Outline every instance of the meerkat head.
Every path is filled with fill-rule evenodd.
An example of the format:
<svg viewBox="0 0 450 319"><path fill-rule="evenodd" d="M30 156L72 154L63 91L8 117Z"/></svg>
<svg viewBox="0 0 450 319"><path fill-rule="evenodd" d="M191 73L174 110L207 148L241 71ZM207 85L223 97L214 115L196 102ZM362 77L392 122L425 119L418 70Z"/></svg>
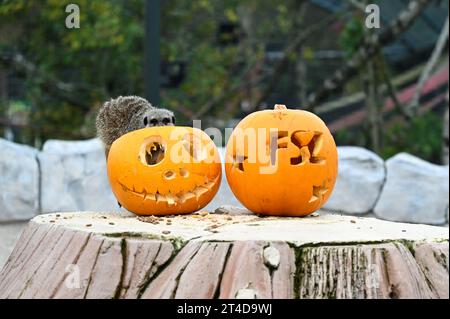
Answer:
<svg viewBox="0 0 450 319"><path fill-rule="evenodd" d="M136 96L120 96L107 102L106 101L100 109L96 119L97 134L105 146L106 154L109 152L109 148L114 141L123 135L129 132L147 127L158 126L171 126L175 125L175 118L173 112L166 109L154 108L146 99Z"/></svg>
<svg viewBox="0 0 450 319"><path fill-rule="evenodd" d="M173 112L166 109L160 108L152 108L154 109L147 110L143 113L142 118L142 123L144 127L165 126L174 126L175 124L175 117Z"/></svg>

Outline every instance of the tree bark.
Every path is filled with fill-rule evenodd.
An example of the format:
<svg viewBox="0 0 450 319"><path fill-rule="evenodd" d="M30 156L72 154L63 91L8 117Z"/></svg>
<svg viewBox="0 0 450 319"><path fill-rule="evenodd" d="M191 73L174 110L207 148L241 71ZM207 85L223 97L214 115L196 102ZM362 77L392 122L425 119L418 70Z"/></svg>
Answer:
<svg viewBox="0 0 450 319"><path fill-rule="evenodd" d="M297 83L296 88L296 92L298 92L297 97L300 103L298 104L302 105L306 104L307 98L307 64L303 56L303 54L300 59L297 60L296 65L296 77ZM300 47L299 51L302 52L302 50Z"/></svg>
<svg viewBox="0 0 450 319"><path fill-rule="evenodd" d="M366 95L366 105L368 109L368 120L370 135L370 142L371 148L374 152L378 153L380 150L380 141L379 108L377 99L378 90L375 77L376 77L375 71L375 67L373 61L370 61L367 66Z"/></svg>
<svg viewBox="0 0 450 319"><path fill-rule="evenodd" d="M377 68L375 59L368 61L367 66L367 80L366 99L366 103L368 110L368 121L370 133L370 140L371 148L374 152L379 153L381 148L381 116L380 111L381 107L379 102L380 100L379 96L380 94L378 84ZM372 29L367 29L366 27L365 32L366 43L370 41L369 40L373 35ZM365 5L367 5L367 1L365 1Z"/></svg>
<svg viewBox="0 0 450 319"><path fill-rule="evenodd" d="M14 125L8 125L10 121L10 112L9 89L8 70L0 68L0 124L4 125L3 133L2 135L5 139L10 141L14 141L15 136ZM6 121L1 121L3 117Z"/></svg>
<svg viewBox="0 0 450 319"><path fill-rule="evenodd" d="M297 97L300 105L306 104L307 98L307 65L305 56L304 52L304 45L303 43L298 46L297 51L298 58L295 61L295 78ZM305 13L307 11L307 7L304 3L297 8L298 13L298 17L294 21L294 28L300 30L304 19Z"/></svg>
<svg viewBox="0 0 450 319"><path fill-rule="evenodd" d="M392 80L387 67L386 62L381 56L380 59L379 68L381 75L385 85L380 88L380 91L386 91L387 94L391 99L394 104L396 111L407 121L411 120L411 115L407 112L405 107L399 100L397 96L397 90Z"/></svg>
<svg viewBox="0 0 450 319"><path fill-rule="evenodd" d="M333 215L313 215L303 218L260 217L243 210L233 209L218 210L213 214L202 213L185 216L153 217L139 218L122 214L74 213L40 215L29 223L0 274L0 298L287 298L448 298L448 228L422 225L395 223L376 219Z"/></svg>

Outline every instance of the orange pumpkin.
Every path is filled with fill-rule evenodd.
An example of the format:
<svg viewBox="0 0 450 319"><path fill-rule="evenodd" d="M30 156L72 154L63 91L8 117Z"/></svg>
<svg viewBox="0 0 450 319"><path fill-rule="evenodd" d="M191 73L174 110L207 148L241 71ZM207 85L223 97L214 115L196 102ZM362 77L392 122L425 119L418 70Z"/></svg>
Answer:
<svg viewBox="0 0 450 319"><path fill-rule="evenodd" d="M207 134L197 128L165 126L146 128L130 132L122 136L112 144L107 161L107 168L110 185L119 203L128 210L139 215L160 215L190 213L199 210L208 204L214 196L219 188L221 177L221 163L217 148Z"/></svg>
<svg viewBox="0 0 450 319"><path fill-rule="evenodd" d="M240 202L250 210L259 214L289 216L303 216L318 210L328 199L333 189L337 175L337 149L332 135L322 120L312 113L301 110L289 110L283 105L276 105L274 110L265 110L252 113L243 119L233 131L227 144L225 169L227 179L231 189Z"/></svg>

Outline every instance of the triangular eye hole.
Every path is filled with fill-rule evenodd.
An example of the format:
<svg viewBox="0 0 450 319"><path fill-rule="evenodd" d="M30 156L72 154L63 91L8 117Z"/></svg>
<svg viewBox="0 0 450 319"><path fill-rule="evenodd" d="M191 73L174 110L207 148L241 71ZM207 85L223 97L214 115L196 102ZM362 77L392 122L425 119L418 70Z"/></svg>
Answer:
<svg viewBox="0 0 450 319"><path fill-rule="evenodd" d="M159 163L164 159L166 150L166 143L162 140L161 136L151 136L146 138L141 146L139 154L139 158L141 162L145 165L149 165L151 166L155 165Z"/></svg>
<svg viewBox="0 0 450 319"><path fill-rule="evenodd" d="M201 138L195 135L190 133L183 136L183 148L188 152L190 156L195 162L199 162L205 160L207 157L207 148L202 142Z"/></svg>
<svg viewBox="0 0 450 319"><path fill-rule="evenodd" d="M248 159L248 157L247 156L235 154L234 156L233 154L233 167L234 167L238 170L242 172L244 172L244 161Z"/></svg>

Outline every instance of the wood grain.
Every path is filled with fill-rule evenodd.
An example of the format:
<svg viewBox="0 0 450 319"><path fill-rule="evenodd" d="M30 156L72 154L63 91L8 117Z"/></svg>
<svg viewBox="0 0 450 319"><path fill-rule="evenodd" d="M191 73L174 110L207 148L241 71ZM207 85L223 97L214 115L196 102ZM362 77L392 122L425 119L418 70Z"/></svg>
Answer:
<svg viewBox="0 0 450 319"><path fill-rule="evenodd" d="M132 216L80 213L39 216L30 222L0 273L0 298L122 298L126 299L147 298L222 298L226 299L241 298L355 298L382 299L397 298L449 298L448 229L440 227L394 223L364 218L350 218L339 216L321 216L308 219L296 219L266 218L245 214L227 214L172 216L146 223ZM357 241L358 228L366 228ZM328 234L320 234L325 228ZM297 232L290 231L294 226Z"/></svg>

